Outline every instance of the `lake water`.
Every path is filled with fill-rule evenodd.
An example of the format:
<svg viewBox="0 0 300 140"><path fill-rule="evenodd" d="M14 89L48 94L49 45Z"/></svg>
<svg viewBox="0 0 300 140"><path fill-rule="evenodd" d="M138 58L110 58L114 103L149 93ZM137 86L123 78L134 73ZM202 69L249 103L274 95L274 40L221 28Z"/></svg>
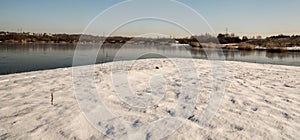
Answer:
<svg viewBox="0 0 300 140"><path fill-rule="evenodd" d="M72 45L52 44L28 44L24 45L18 44L0 44L0 74L4 74L49 69L67 67L71 67L72 65L74 53L76 46ZM192 57L196 59L207 59L211 54L209 50L205 51L201 49L194 49L190 47L178 46L162 46L140 45L133 45L129 47L125 47L111 46L101 47L100 49L96 47L87 46L84 48L79 50L79 52L85 52L93 51L98 52L96 63L101 63L110 62L115 59L122 60L130 60L135 59L135 55L140 57L137 59L154 58L159 58L165 56L176 58L187 58ZM222 59L223 57L227 60L232 61L240 61L258 63L262 63L286 65L300 66L300 52L291 52L281 53L262 51L250 51L228 50L223 50L223 54L218 53L217 58ZM114 57L121 50L122 54L120 56Z"/></svg>

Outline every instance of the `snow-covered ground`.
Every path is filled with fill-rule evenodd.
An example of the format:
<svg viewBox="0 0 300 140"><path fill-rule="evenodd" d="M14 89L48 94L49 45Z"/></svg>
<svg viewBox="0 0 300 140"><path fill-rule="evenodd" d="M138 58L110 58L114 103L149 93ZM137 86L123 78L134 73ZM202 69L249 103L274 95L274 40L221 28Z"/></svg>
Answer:
<svg viewBox="0 0 300 140"><path fill-rule="evenodd" d="M300 46L297 46L293 47L287 47L287 50L292 51L300 51Z"/></svg>
<svg viewBox="0 0 300 140"><path fill-rule="evenodd" d="M292 47L276 47L271 49L279 49L277 50L284 49L282 50L286 49L288 51L300 51L300 47L299 46L296 46ZM257 46L256 45L255 49L260 50L267 50L267 47Z"/></svg>
<svg viewBox="0 0 300 140"><path fill-rule="evenodd" d="M81 80L73 82L72 68L57 69L7 75L0 76L0 139L110 139L110 137L123 138L133 131L143 127L165 117L170 117L185 116L177 119L184 123L163 139L296 139L300 139L300 81L300 71L299 67L239 62L223 62L224 68L214 67L220 63L206 60L178 59L148 59L144 60L130 61L132 65L126 65L126 62L115 62L95 65L95 70L93 74L98 96L90 101L96 103L101 101L111 113L126 121L129 125L131 131L112 126L108 122L95 124L86 118L93 118L98 119L108 114L99 114L99 116L89 116L83 112L88 111L93 112L94 108L90 106L85 108L90 110L81 111L79 105L82 97L75 99L74 91ZM203 124L201 117L214 97L210 96L215 91L222 91L223 94L213 118ZM185 94L193 91L197 92L199 88L199 94L191 111L185 113L175 109L180 99L184 99L180 105L187 104L194 99ZM136 96L122 96L122 91L126 92L128 87ZM158 137L152 133L148 132L143 139L154 139ZM154 130L165 132L164 126L154 125ZM104 135L95 128L104 128ZM54 105L51 105L51 92L54 98ZM177 62L183 65L179 71ZM187 84L189 89L181 89ZM127 76L125 80L120 79L125 75ZM82 66L83 69L91 66ZM89 87L84 91L89 92Z"/></svg>

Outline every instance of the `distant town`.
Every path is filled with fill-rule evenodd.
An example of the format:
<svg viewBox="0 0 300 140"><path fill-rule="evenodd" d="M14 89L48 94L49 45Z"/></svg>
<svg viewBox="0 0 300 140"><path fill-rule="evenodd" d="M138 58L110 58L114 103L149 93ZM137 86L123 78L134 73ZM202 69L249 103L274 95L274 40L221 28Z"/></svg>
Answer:
<svg viewBox="0 0 300 140"><path fill-rule="evenodd" d="M209 34L201 35L197 35L189 37L183 38L167 38L163 37L151 38L146 38L140 37L136 38L119 36L109 36L111 37L89 35L81 34L59 34L41 33L19 32L10 32L0 31L0 43L20 43L24 44L31 43L44 43L55 44L53 43L62 44L71 44L84 43L84 44L99 43L100 42L106 44L126 44L124 43L133 44L149 43L158 44L187 44L193 47L214 47L219 46L223 48L232 49L242 49L247 50L262 49L282 51L299 51L300 41L300 35L294 35L290 36L288 35L282 35L272 36L264 38L260 36L252 37L250 38L246 36L240 37L233 34L224 33L226 34L219 33L216 37Z"/></svg>

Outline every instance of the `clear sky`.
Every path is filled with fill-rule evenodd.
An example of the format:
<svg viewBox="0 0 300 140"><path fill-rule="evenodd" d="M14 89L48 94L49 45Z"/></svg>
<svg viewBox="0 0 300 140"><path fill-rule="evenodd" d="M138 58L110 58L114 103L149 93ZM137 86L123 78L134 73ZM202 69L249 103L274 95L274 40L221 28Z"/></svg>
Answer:
<svg viewBox="0 0 300 140"><path fill-rule="evenodd" d="M255 35L260 35L264 36L280 34L300 34L300 7L299 9L300 1L298 0L178 0L178 1L187 5L195 10L203 16L216 33L225 32L226 27L231 32L240 35L246 35L250 36ZM31 32L64 33L82 33L92 19L100 13L114 5L123 1L119 0L0 0L0 30L5 31L17 31L19 30ZM131 35L133 31L137 32L143 30L143 26L128 26L128 30L123 31L122 34ZM168 30L168 25L156 23L155 27L161 31L166 31L166 34L171 34L170 32L171 26ZM152 10L162 13L173 9L165 8L158 8ZM143 10L141 5L133 5L134 9L138 12ZM106 33L106 26L104 25L98 29ZM180 10L174 10L173 13L180 15ZM154 1L153 4L159 4L159 1ZM190 19L189 23L193 23L193 19ZM206 31L198 33L203 35ZM190 15L181 15L185 17ZM196 28L197 24L192 27ZM172 35L176 36L176 32ZM124 16L121 14L117 16Z"/></svg>

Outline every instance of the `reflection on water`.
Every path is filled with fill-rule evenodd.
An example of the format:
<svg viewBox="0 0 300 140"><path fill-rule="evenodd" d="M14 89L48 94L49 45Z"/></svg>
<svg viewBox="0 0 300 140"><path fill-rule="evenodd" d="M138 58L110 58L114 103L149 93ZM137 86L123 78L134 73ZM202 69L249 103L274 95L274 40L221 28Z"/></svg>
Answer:
<svg viewBox="0 0 300 140"><path fill-rule="evenodd" d="M263 51L259 50L253 51L244 51L234 50L230 51L226 50L224 53L226 60L241 61L249 62L262 63L279 64L283 65L287 65L300 66L300 53L298 52L287 52L283 53L275 52Z"/></svg>
<svg viewBox="0 0 300 140"><path fill-rule="evenodd" d="M300 66L300 52L288 52L284 53L261 51L250 51L228 50L224 50L220 52L216 52L212 49L208 49L205 51L201 49L193 49L189 47L177 46L165 46L133 45L124 47L113 45L102 47L100 49L96 46L87 46L78 50L83 53L91 51L98 51L98 55L95 63L100 63L109 62L115 60L130 60L135 59L135 56L140 56L139 59L162 57L160 55L176 58L188 58L191 56L197 59L206 59L210 58L219 59L224 59L232 61L241 61L259 63L264 63L288 65ZM50 44L28 44L24 45L18 44L0 44L0 74L1 74L30 71L48 69L72 66L74 51L76 47L75 45ZM119 56L115 57L118 52L122 52Z"/></svg>

